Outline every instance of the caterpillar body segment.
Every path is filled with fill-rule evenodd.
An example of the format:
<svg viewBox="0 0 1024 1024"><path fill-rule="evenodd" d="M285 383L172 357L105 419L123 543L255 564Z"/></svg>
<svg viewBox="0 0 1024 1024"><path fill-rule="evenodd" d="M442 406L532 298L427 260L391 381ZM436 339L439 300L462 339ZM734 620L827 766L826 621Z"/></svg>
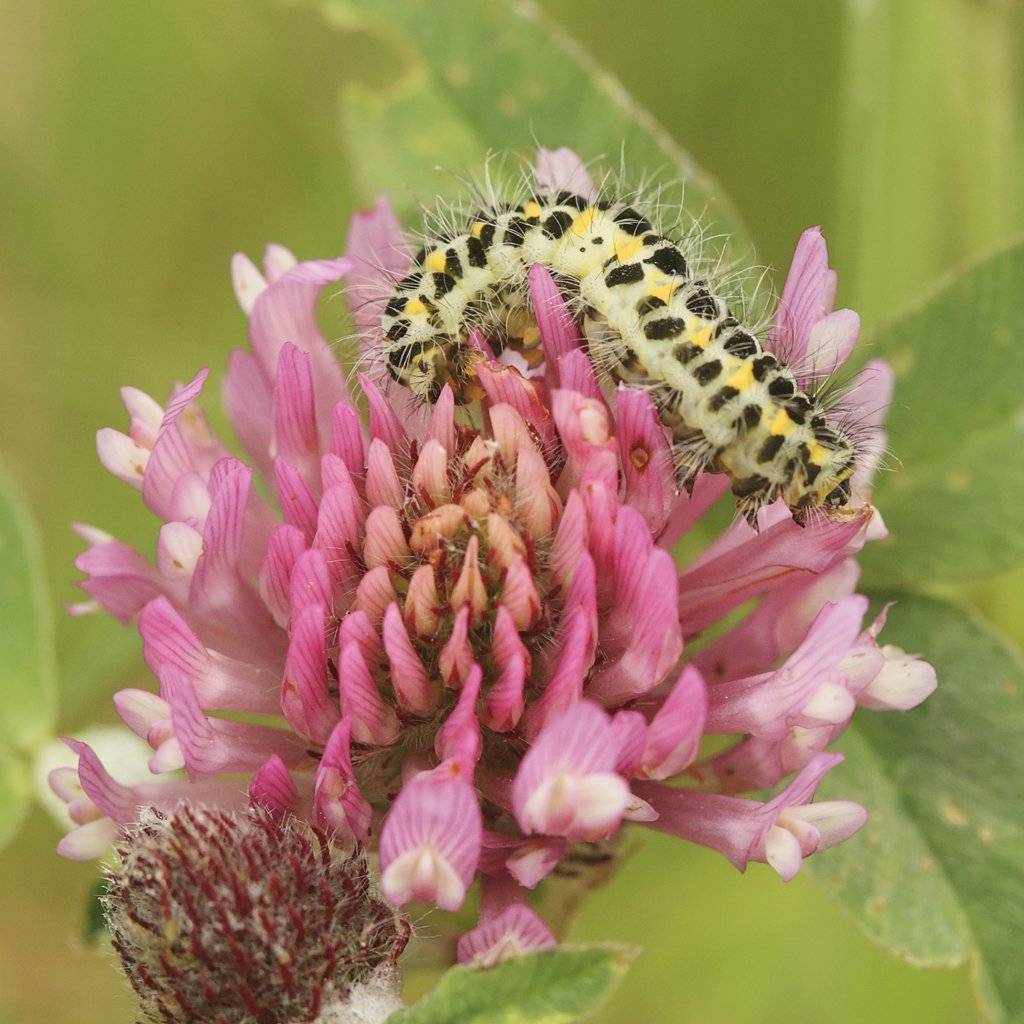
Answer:
<svg viewBox="0 0 1024 1024"><path fill-rule="evenodd" d="M836 514L848 504L856 460L851 440L829 420L820 400L799 388L794 372L730 314L726 301L695 275L680 245L659 233L645 216L625 203L607 200L595 202L568 192L542 192L526 203L485 210L469 221L463 234L430 240L390 298L382 319L384 361L391 376L431 403L448 383L461 403L481 397L473 366L480 355L467 343L470 332L478 327L497 350L511 346L534 365L543 357L525 275L536 262L550 270L571 309L577 312L592 360L604 377L647 389L674 438L681 483L688 487L702 470L728 473L739 510L753 522L757 509L781 496L799 521L813 508Z"/></svg>

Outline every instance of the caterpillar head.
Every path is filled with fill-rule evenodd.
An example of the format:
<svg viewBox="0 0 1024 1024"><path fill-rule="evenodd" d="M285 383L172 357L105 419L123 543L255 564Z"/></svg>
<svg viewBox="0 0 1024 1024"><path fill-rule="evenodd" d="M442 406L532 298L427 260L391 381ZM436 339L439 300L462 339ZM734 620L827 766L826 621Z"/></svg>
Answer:
<svg viewBox="0 0 1024 1024"><path fill-rule="evenodd" d="M849 503L851 496L850 480L848 476L847 478L841 481L830 491L825 495L821 505L828 510L837 510L843 508Z"/></svg>
<svg viewBox="0 0 1024 1024"><path fill-rule="evenodd" d="M424 347L411 358L406 358L408 354L407 350L399 349L392 351L386 361L388 373L396 381L406 387L418 397L433 405L437 401L445 384L449 378L446 352L440 344L433 344Z"/></svg>
<svg viewBox="0 0 1024 1024"><path fill-rule="evenodd" d="M395 358L407 354L399 350L393 351L386 361L389 375L396 381L406 387L417 397L432 405L437 402L446 383L452 388L456 403L461 405L481 399L485 394L476 376L475 367L483 356L461 345L459 351L464 354L455 366L450 345L436 343L425 346L404 364Z"/></svg>

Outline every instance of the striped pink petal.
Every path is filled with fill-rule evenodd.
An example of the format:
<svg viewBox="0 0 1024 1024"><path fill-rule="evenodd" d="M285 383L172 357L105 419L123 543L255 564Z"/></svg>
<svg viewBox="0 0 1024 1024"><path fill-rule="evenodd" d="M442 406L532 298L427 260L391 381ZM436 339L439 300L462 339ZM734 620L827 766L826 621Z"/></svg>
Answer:
<svg viewBox="0 0 1024 1024"><path fill-rule="evenodd" d="M524 905L516 903L510 906L499 915L462 936L459 941L457 949L458 962L484 967L492 967L502 960L531 951L552 948L558 944L555 937L534 912Z"/></svg>
<svg viewBox="0 0 1024 1024"><path fill-rule="evenodd" d="M301 796L287 767L278 755L272 754L255 773L248 789L248 794L253 801L271 812L275 817L282 818L296 811Z"/></svg>
<svg viewBox="0 0 1024 1024"><path fill-rule="evenodd" d="M292 728L301 736L316 744L324 744L341 716L337 699L331 696L325 640L326 618L324 605L312 603L301 612L293 623L280 695L280 707Z"/></svg>
<svg viewBox="0 0 1024 1024"><path fill-rule="evenodd" d="M314 777L313 816L319 826L345 840L353 839L364 844L368 843L372 813L370 805L360 792L351 763L350 743L352 722L347 716L339 721L327 742Z"/></svg>
<svg viewBox="0 0 1024 1024"><path fill-rule="evenodd" d="M380 842L381 889L392 903L399 905L412 901L433 903L445 910L456 911L461 907L477 866L481 849L482 829L480 808L472 785L460 778L450 777L443 781L423 777L413 779L404 785L385 820Z"/></svg>
<svg viewBox="0 0 1024 1024"><path fill-rule="evenodd" d="M590 841L605 837L617 826L631 797L627 785L614 770L620 752L611 723L604 711L590 701L583 701L572 706L548 722L525 755L516 774L512 790L513 808L519 825L526 834L539 833L564 837L576 841Z"/></svg>

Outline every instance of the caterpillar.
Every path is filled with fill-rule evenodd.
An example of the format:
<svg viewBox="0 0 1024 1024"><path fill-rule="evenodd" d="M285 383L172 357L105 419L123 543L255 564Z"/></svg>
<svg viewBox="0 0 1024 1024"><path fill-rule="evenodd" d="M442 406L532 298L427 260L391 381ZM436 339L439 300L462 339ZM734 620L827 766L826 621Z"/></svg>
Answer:
<svg viewBox="0 0 1024 1024"><path fill-rule="evenodd" d="M728 303L695 274L681 246L655 229L649 218L624 201L594 200L567 191L541 188L528 202L490 205L468 221L462 231L428 238L410 273L395 286L382 315L383 357L389 376L432 404L447 383L461 404L482 397L473 366L480 355L468 342L469 331L479 327L498 351L508 345L534 365L541 361L540 337L525 283L527 270L536 262L548 268L580 324L593 363L607 378L646 388L673 438L680 484L690 490L700 471L726 472L739 511L755 526L758 508L782 497L800 524L812 509L837 517L851 501L850 480L856 467L855 447L845 432L830 422L820 397L799 388L794 371L730 313Z"/></svg>

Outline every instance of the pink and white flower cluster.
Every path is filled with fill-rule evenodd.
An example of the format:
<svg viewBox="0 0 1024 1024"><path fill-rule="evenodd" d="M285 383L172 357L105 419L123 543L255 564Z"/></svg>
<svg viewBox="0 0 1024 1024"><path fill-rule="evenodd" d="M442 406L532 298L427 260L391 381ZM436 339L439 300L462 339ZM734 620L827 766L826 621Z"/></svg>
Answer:
<svg viewBox="0 0 1024 1024"><path fill-rule="evenodd" d="M355 396L314 318L321 289L345 278L357 326L371 348L390 275L402 275L410 261L398 226L383 200L353 222L347 256L300 264L280 246L268 248L263 274L243 255L234 259L235 292L248 319L250 348L232 353L223 397L248 462L236 457L211 431L198 403L207 371L177 389L165 407L133 388L123 390L130 428L98 434L99 457L162 521L153 562L96 529L80 530L90 546L77 561L92 603L137 626L159 690L125 689L113 698L124 723L151 744L153 782L129 787L114 781L89 746L72 741L79 767L57 770L51 782L78 824L59 844L67 857L96 857L145 804L168 809L182 800L228 809L256 800L277 815L292 814L379 851L382 891L395 904L417 901L458 911L475 879L481 881L480 924L459 942L459 959L492 962L509 953L554 944L552 933L529 906L529 894L580 843L602 843L629 821L720 850L738 869L762 860L790 880L805 857L850 837L867 817L857 803L812 800L819 781L843 757L828 750L857 707L908 709L936 685L929 665L876 641L886 613L868 622L854 557L880 521L868 504L846 520L797 526L783 504L761 509L757 531L739 519L678 569L670 552L728 487L726 478L704 475L689 495L676 493L669 441L649 395L640 389L603 390L550 275L539 265L529 275L546 359L539 377L483 357L478 372L485 399L458 412L449 389L428 409L360 374ZM819 231L803 234L783 293L778 323L806 380L846 359L858 333L856 314L832 310L835 282ZM865 442L857 490L865 500L892 376L877 362L858 376L849 399ZM577 159L563 151L541 153L537 180L594 189ZM701 646L700 635L755 598L760 602L739 624ZM701 739L715 733L735 740L703 759ZM739 795L784 784L768 801Z"/></svg>

